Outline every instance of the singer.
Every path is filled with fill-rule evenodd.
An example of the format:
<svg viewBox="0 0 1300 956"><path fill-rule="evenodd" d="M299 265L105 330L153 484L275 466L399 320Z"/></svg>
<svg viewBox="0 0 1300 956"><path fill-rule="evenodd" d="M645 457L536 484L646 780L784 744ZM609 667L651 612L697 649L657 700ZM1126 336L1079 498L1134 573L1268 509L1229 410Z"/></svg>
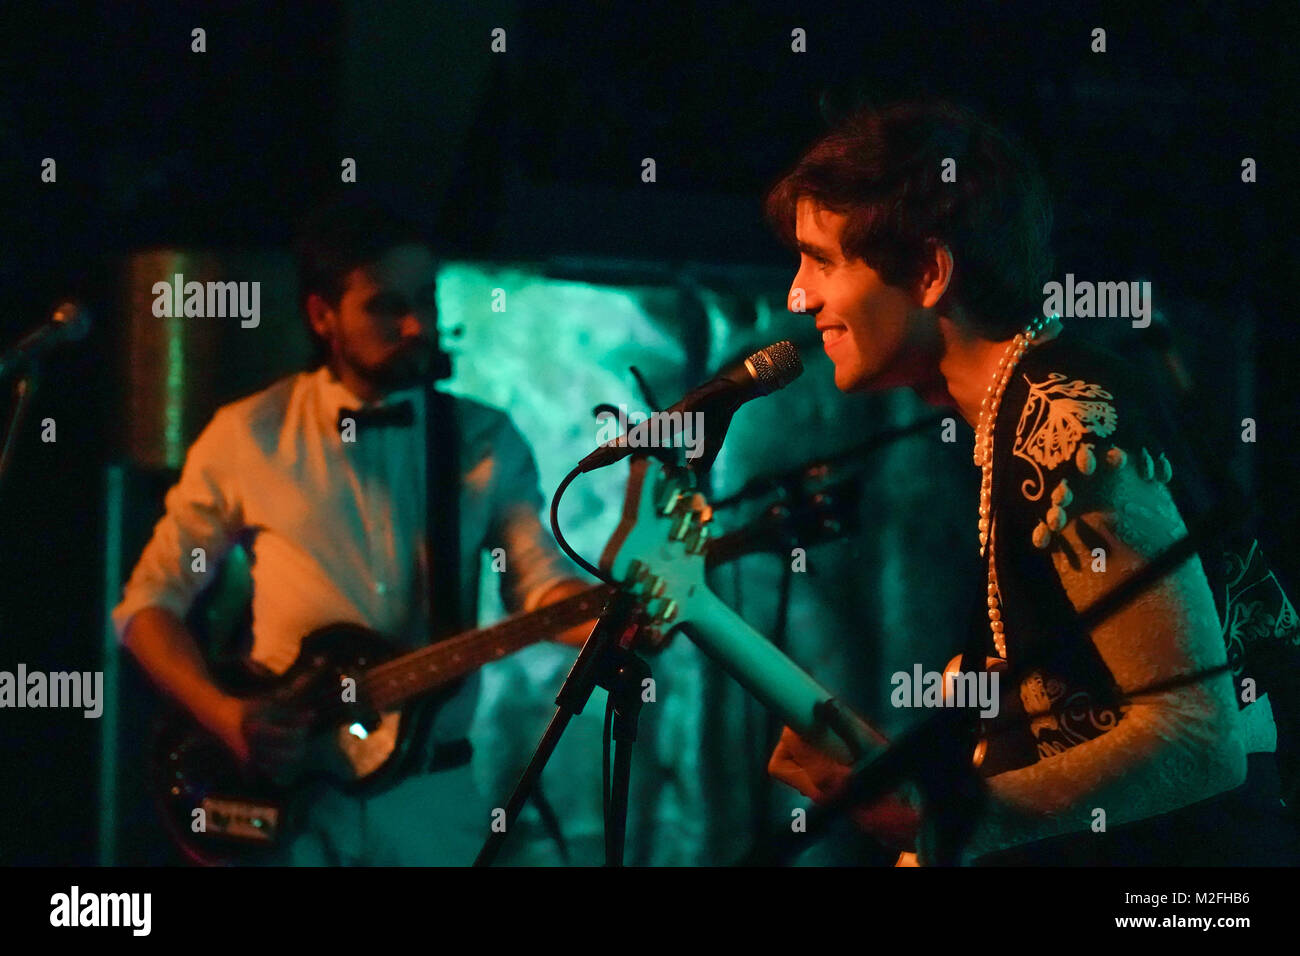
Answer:
<svg viewBox="0 0 1300 956"><path fill-rule="evenodd" d="M1293 864L1297 839L1280 806L1275 724L1269 697L1243 694L1240 635L1232 605L1218 610L1202 562L1191 558L1088 633L1076 626L1074 615L1186 533L1177 504L1181 459L1152 382L1140 381L1117 357L1091 346L1044 308L1044 284L1052 277L1051 212L1044 184L1023 149L978 117L946 103L916 101L855 115L814 144L767 196L766 210L777 231L800 255L790 305L817 324L840 391L910 387L931 404L954 407L975 431L973 462L982 474L978 511L972 501L970 539L985 560L976 625L964 660L1006 670L1004 712L1019 711L1013 730L990 737L980 767L989 795L960 859L993 864ZM787 728L769 763L770 773L817 800L841 787L848 769L812 748ZM935 828L909 794L901 792L856 814L859 824L898 848L931 854ZM1236 669L1159 693L1133 692L1223 665L1231 649ZM1265 601L1281 634L1288 602L1279 590ZM1027 672L1018 663L1030 654L1043 664Z"/></svg>
<svg viewBox="0 0 1300 956"><path fill-rule="evenodd" d="M296 663L305 634L342 622L371 628L397 646L415 647L469 627L475 615L481 550L504 549L501 593L508 610L532 611L589 587L573 577L537 518L542 502L532 453L504 413L433 389L442 358L436 338L436 261L420 230L383 207L362 199L323 207L309 218L298 245L301 301L320 364L220 409L187 453L183 472L111 618L119 636L155 682L241 764L267 780L290 781L309 761L310 712L271 696L240 696L214 679L184 618L209 576L191 557L200 548L212 569L239 543L249 551L252 573L251 660L261 672L280 675ZM472 672L411 742L413 773L381 793L361 797L325 783L298 795L306 809L293 833L267 862L298 865L469 865L490 829L491 807L474 782L467 732L479 689ZM548 635L578 645L591 630L579 617ZM384 735L357 726L356 738L374 742Z"/></svg>

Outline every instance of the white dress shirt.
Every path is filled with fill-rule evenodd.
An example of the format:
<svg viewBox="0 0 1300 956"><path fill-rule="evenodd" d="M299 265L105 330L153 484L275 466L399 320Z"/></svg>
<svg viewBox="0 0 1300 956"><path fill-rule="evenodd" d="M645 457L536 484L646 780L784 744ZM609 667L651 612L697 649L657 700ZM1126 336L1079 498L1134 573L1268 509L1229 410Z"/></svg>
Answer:
<svg viewBox="0 0 1300 956"><path fill-rule="evenodd" d="M252 659L280 674L297 658L301 639L315 629L339 621L372 627L404 646L427 644L425 516L424 393L419 387L390 393L382 404L413 403L413 425L357 428L354 442L344 442L338 423L340 409L364 405L324 367L284 378L260 392L220 408L190 448L178 483L167 493L164 510L111 618L120 640L135 612L154 605L184 617L233 544L241 543L249 555L252 581ZM533 610L545 591L571 573L537 518L542 503L535 464L526 443L504 413L469 400L456 398L462 475L460 511L462 617L472 621L477 605L482 549L504 548L506 569L499 584L508 610ZM477 682L472 680L460 696L477 696ZM204 549L201 565L194 549Z"/></svg>

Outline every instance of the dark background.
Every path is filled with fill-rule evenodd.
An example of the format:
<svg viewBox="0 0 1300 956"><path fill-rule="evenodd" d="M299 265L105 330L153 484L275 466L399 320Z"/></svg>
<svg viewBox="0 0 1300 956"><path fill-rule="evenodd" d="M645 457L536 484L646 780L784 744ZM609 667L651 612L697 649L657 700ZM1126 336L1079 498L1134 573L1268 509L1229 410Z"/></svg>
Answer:
<svg viewBox="0 0 1300 956"><path fill-rule="evenodd" d="M823 128L823 116L847 104L933 91L975 107L1025 140L1041 161L1057 202L1058 273L1096 279L1146 278L1200 381L1210 383L1228 341L1248 335L1249 383L1225 395L1204 384L1196 397L1215 415L1201 425L1227 442L1243 416L1257 420L1259 440L1240 474L1254 490L1261 539L1283 579L1300 582L1300 549L1296 548L1297 349L1292 303L1299 256L1295 230L1296 68L1300 12L1295 4L1117 3L1065 12L1043 3L911 3L831 5L288 3L278 5L177 3L8 5L0 22L1 344L17 339L68 294L84 296L100 319L88 342L51 360L0 497L0 665L55 669L99 658L103 464L114 455L123 426L116 355L118 256L147 245L241 246L284 243L302 206L337 183L341 156L356 157L362 182L396 197L439 230L448 254L492 260L564 255L790 266L793 262L761 222L760 195ZM95 722L0 711L0 862L89 862L95 858ZM58 443L41 444L37 421L56 418ZM508 53L489 52L489 30L507 28ZM1089 52L1092 27L1107 29L1108 53ZM39 182L45 156L58 160L58 184ZM207 29L207 53L190 53L190 29ZM658 183L639 181L643 156L656 158ZM807 30L808 53L790 53L792 28ZM1240 161L1256 158L1259 182L1241 183Z"/></svg>

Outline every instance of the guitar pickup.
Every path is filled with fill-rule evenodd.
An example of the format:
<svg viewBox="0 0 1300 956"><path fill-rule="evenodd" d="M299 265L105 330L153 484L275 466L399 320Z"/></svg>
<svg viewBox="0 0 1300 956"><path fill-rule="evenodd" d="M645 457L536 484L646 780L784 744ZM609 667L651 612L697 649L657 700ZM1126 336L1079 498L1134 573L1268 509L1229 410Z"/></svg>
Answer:
<svg viewBox="0 0 1300 956"><path fill-rule="evenodd" d="M205 797L201 805L204 812L206 832L232 838L267 843L273 842L277 836L280 814L280 809L273 805L261 804L249 801L218 797Z"/></svg>
<svg viewBox="0 0 1300 956"><path fill-rule="evenodd" d="M358 703L349 706L347 710L348 718L348 732L360 740L364 740L382 725L382 719L379 713L373 709Z"/></svg>

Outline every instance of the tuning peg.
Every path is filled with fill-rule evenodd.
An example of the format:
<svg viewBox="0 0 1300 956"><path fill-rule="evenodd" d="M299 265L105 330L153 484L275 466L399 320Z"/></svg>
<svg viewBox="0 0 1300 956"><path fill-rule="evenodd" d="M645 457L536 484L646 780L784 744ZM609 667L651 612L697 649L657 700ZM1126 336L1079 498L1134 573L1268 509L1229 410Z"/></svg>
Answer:
<svg viewBox="0 0 1300 956"><path fill-rule="evenodd" d="M680 541L685 539L688 533L695 524L694 514L690 512L684 512L675 517L670 528L669 535L669 539Z"/></svg>
<svg viewBox="0 0 1300 956"><path fill-rule="evenodd" d="M638 593L649 586L654 577L648 566L640 561L635 561L635 570L629 564L629 572L624 583L629 586L633 593Z"/></svg>
<svg viewBox="0 0 1300 956"><path fill-rule="evenodd" d="M703 553L711 536L708 526L696 525L688 533L685 539L685 543L688 553L695 554Z"/></svg>
<svg viewBox="0 0 1300 956"><path fill-rule="evenodd" d="M667 586L666 581L661 577L655 576L649 588L648 592L651 598L659 598L665 593Z"/></svg>
<svg viewBox="0 0 1300 956"><path fill-rule="evenodd" d="M682 498L689 492L690 488L680 477L664 475L660 480L660 484L656 491L656 505L662 514L667 515L672 513L677 507Z"/></svg>
<svg viewBox="0 0 1300 956"><path fill-rule="evenodd" d="M691 507L694 512L699 515L699 520L705 524L709 523L713 518L713 510L707 499L700 493L697 492L692 495L691 503Z"/></svg>
<svg viewBox="0 0 1300 956"><path fill-rule="evenodd" d="M676 600L659 598L648 603L646 607L646 612L657 626L671 622L676 618L679 608Z"/></svg>

